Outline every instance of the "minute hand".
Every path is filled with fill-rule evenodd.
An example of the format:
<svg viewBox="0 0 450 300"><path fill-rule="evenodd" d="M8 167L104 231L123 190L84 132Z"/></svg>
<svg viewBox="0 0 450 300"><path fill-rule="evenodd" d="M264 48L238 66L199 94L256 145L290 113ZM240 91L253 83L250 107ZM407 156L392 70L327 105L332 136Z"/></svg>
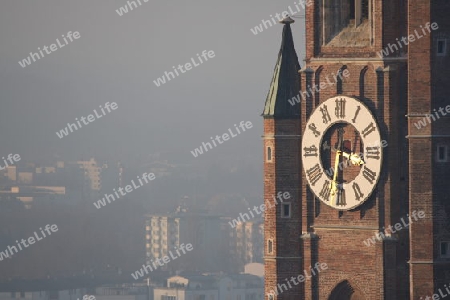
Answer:
<svg viewBox="0 0 450 300"><path fill-rule="evenodd" d="M333 202L333 198L334 199L337 192L337 184L338 186L337 180L339 163L340 159L340 155L342 155L343 139L343 135L344 131L341 127L338 130L338 141L336 145L337 146L335 150L336 152L335 160L334 171L333 179L330 185L331 192L330 195L332 199L330 202Z"/></svg>
<svg viewBox="0 0 450 300"><path fill-rule="evenodd" d="M341 152L340 150L337 150L336 153L334 169L334 172L333 179L330 185L331 193L330 192L331 200L330 202L332 202L337 191L337 184L338 186L337 179L339 163Z"/></svg>

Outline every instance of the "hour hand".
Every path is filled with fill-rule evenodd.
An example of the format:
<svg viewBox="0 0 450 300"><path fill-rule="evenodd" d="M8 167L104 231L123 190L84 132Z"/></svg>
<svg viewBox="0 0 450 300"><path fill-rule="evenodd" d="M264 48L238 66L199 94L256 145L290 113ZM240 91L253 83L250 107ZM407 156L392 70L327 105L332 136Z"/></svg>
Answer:
<svg viewBox="0 0 450 300"><path fill-rule="evenodd" d="M336 152L334 169L334 173L333 177L332 182L330 185L331 191L331 195L332 193L333 197L337 190L337 181L338 171L340 156L342 154L341 151L337 150Z"/></svg>
<svg viewBox="0 0 450 300"><path fill-rule="evenodd" d="M351 153L343 152L342 155L349 160L350 160L353 165L357 165L359 166L364 164L364 162L361 157L357 154L352 152Z"/></svg>

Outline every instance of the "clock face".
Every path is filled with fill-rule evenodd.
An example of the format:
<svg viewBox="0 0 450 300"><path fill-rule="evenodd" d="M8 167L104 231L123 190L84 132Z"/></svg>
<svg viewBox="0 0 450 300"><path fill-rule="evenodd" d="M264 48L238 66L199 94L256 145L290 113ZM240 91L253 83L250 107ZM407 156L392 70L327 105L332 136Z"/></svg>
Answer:
<svg viewBox="0 0 450 300"><path fill-rule="evenodd" d="M382 149L383 145L380 139L380 132L376 121L369 109L357 99L343 96L327 99L318 106L310 117L303 134L302 145L302 158L303 166L308 183L315 196L327 205L340 210L349 210L361 205L372 193L379 179L382 163Z"/></svg>

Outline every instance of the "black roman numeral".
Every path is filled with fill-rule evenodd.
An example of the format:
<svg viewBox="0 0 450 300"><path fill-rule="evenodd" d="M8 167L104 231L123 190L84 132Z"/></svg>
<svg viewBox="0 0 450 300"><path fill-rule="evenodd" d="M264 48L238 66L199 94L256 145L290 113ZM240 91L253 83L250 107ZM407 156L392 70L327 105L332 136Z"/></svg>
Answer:
<svg viewBox="0 0 450 300"><path fill-rule="evenodd" d="M318 148L314 145L310 146L312 147L304 147L304 151L305 151L304 157L308 157L312 156L317 157L318 155Z"/></svg>
<svg viewBox="0 0 450 300"><path fill-rule="evenodd" d="M376 129L372 121L362 132L362 134L364 138Z"/></svg>
<svg viewBox="0 0 450 300"><path fill-rule="evenodd" d="M311 168L306 172L309 179L311 185L314 186L317 182L322 176L323 173L322 172L320 168L319 164L317 164Z"/></svg>
<svg viewBox="0 0 450 300"><path fill-rule="evenodd" d="M346 204L345 190L343 189L338 189L336 197L337 197L336 205L341 206L345 206Z"/></svg>
<svg viewBox="0 0 450 300"><path fill-rule="evenodd" d="M366 147L366 155L367 159L371 158L379 160L380 158L380 152L379 147Z"/></svg>
<svg viewBox="0 0 450 300"><path fill-rule="evenodd" d="M326 201L329 201L330 193L331 191L330 186L330 182L327 180L326 180L323 185L322 189L319 195L320 196Z"/></svg>
<svg viewBox="0 0 450 300"><path fill-rule="evenodd" d="M313 133L315 137L321 136L319 135L321 134L320 131L318 131L315 124L313 123L308 126L308 127Z"/></svg>
<svg viewBox="0 0 450 300"><path fill-rule="evenodd" d="M355 194L355 197L357 201L361 201L359 200L362 199L364 195L361 191L360 187L359 187L358 183L354 182L352 185L353 190Z"/></svg>
<svg viewBox="0 0 450 300"><path fill-rule="evenodd" d="M327 124L330 120L331 122L330 114L329 116L328 110L326 105L324 105L323 108L321 106L320 110L322 114L322 119L324 124Z"/></svg>
<svg viewBox="0 0 450 300"><path fill-rule="evenodd" d="M357 110L356 111L353 119L352 120L353 123L357 122L356 121L356 119L359 113L361 108L359 107L361 106L357 106Z"/></svg>
<svg viewBox="0 0 450 300"><path fill-rule="evenodd" d="M376 178L376 172L374 172L365 166L364 167L363 174L364 178L370 182L372 185Z"/></svg>
<svg viewBox="0 0 450 300"><path fill-rule="evenodd" d="M343 98L339 99L336 99L336 101L335 114L337 118L345 118L345 106L346 100Z"/></svg>

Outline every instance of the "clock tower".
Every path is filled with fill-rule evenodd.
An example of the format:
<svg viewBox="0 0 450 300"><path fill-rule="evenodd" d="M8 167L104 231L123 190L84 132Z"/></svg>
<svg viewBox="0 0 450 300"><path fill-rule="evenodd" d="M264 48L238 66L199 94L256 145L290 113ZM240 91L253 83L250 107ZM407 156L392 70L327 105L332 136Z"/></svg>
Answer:
<svg viewBox="0 0 450 300"><path fill-rule="evenodd" d="M450 255L450 100L448 96L450 89L450 3L446 0L307 0L306 5L306 52L305 65L300 67L296 56L290 27L293 21L289 17L282 21L284 25L282 44L264 110L264 142L265 226L265 255L266 299L368 300L377 299L430 299L450 294ZM269 201L280 192L289 192L292 198L271 207ZM326 264L327 268L311 273L311 267ZM310 276L300 282L301 274Z"/></svg>

